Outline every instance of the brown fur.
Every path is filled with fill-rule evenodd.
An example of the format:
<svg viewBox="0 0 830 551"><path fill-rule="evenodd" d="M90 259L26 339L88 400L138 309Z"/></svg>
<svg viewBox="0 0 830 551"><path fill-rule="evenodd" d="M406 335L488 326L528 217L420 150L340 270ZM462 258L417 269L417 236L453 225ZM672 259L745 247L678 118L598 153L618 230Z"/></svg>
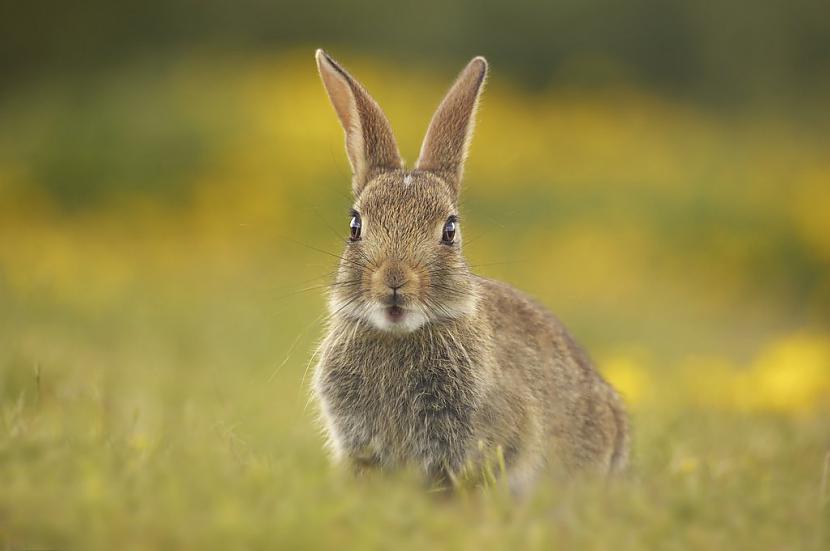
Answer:
<svg viewBox="0 0 830 551"><path fill-rule="evenodd" d="M434 115L414 170L402 168L390 127L379 107L356 81L321 50L316 57L321 76L346 133L347 152L353 167L354 208L363 221L361 239L347 244L331 292L328 332L321 344L313 387L335 458L359 467L373 466L389 470L415 464L432 480L455 479L462 471L477 471L493 452L503 458L511 488L524 490L546 465L559 465L568 472L589 469L612 473L626 464L628 444L627 420L620 398L591 365L590 360L555 317L532 299L504 284L472 275L462 254L460 229L451 245L441 241L447 217L457 215L460 182L476 108L488 68L485 59L476 57L463 71ZM388 312L396 304L406 312L396 322Z"/></svg>

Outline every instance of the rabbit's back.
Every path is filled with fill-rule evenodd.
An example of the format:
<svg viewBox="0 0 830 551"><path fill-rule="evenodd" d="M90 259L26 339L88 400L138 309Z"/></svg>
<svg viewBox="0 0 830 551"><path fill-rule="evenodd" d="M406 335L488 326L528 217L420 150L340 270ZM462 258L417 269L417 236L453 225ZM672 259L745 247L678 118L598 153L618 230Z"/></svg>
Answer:
<svg viewBox="0 0 830 551"><path fill-rule="evenodd" d="M497 366L492 371L504 393L520 395L527 415L537 420L527 424L533 428L524 435L525 445L531 447L549 463L558 463L569 469L593 466L602 469L619 469L627 456L628 427L620 398L594 367L584 350L577 344L564 326L550 311L525 294L502 282L479 278L483 293L480 307L490 326L493 342L491 361ZM516 418L513 423L520 423L522 418Z"/></svg>

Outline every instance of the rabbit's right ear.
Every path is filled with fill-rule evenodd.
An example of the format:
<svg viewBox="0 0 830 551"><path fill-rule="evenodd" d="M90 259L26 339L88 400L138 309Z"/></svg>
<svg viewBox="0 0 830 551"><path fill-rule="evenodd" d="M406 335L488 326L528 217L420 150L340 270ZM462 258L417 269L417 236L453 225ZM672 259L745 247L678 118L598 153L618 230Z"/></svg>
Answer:
<svg viewBox="0 0 830 551"><path fill-rule="evenodd" d="M401 169L402 163L390 125L380 107L358 82L354 79L322 49L317 49L316 56L319 73L345 133L346 148L353 174L353 191L356 196L361 192L367 181L380 171Z"/></svg>

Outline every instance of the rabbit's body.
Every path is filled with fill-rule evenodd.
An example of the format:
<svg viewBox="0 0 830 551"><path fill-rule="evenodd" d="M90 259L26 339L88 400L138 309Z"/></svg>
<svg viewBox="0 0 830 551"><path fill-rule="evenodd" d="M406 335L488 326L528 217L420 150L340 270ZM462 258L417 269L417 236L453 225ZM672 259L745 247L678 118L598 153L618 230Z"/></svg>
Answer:
<svg viewBox="0 0 830 551"><path fill-rule="evenodd" d="M464 70L433 118L415 170L404 170L383 112L359 84L322 52L318 52L318 63L323 80L346 132L347 151L353 168L355 201L351 222L351 235L332 287L328 333L321 343L314 387L334 457L360 467L392 469L414 464L433 480L445 480L480 470L485 461L503 460L511 486L520 490L546 465L555 464L571 471L588 467L606 473L623 467L627 454L628 427L619 397L594 369L586 356L551 312L507 285L472 275L461 253L457 203L463 160L472 129L472 119L487 65L478 57Z"/></svg>
<svg viewBox="0 0 830 551"><path fill-rule="evenodd" d="M481 456L500 447L511 484L521 485L545 464L555 463L566 468L594 467L599 470L616 470L625 463L627 441L626 419L619 400L612 388L602 380L559 321L548 311L523 294L502 283L476 277L481 296L474 315L436 326L428 325L404 337L378 331L360 321L346 319L333 322L322 345L314 390L321 401L335 458L351 460L356 466L398 467L415 464L431 477L440 479L446 471L456 473L490 458Z"/></svg>

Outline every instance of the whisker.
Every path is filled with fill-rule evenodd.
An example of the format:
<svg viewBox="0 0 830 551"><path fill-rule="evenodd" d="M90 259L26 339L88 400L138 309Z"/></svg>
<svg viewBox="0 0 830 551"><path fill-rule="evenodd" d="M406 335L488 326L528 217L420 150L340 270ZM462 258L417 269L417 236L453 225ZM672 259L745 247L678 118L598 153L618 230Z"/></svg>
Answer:
<svg viewBox="0 0 830 551"><path fill-rule="evenodd" d="M526 262L530 260L524 259L517 259L504 261L481 263L477 264L472 264L467 267L471 268L482 267L498 265L505 265L521 263Z"/></svg>
<svg viewBox="0 0 830 551"><path fill-rule="evenodd" d="M365 269L367 265L362 264L351 259L345 257L305 243L301 242L295 240L290 238L285 238L288 240L296 244L317 252L328 255L354 265L355 266L361 269Z"/></svg>
<svg viewBox="0 0 830 551"><path fill-rule="evenodd" d="M301 338L310 330L312 326L319 322L320 320L326 314L324 313L318 316L301 331L294 340L282 362L273 370L267 380L268 383L272 382L275 377L281 370L291 357Z"/></svg>
<svg viewBox="0 0 830 551"><path fill-rule="evenodd" d="M301 338L309 331L311 327L322 320L327 323L337 314L361 297L362 293L356 292L346 302L334 312L327 314L325 312L316 317L310 324L306 326L294 340L282 362L277 366L268 378L268 382L271 382L292 356Z"/></svg>

